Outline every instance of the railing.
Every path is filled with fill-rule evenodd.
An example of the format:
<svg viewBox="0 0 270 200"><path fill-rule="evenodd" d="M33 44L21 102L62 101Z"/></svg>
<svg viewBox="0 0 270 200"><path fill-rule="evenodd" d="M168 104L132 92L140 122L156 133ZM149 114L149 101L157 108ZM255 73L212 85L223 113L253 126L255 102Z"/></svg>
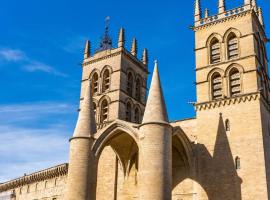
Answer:
<svg viewBox="0 0 270 200"><path fill-rule="evenodd" d="M222 19L236 15L237 15L253 8L251 5L245 5L229 10L228 10L222 13L216 15L210 16L206 18L201 19L195 22L195 27L197 27L205 25Z"/></svg>

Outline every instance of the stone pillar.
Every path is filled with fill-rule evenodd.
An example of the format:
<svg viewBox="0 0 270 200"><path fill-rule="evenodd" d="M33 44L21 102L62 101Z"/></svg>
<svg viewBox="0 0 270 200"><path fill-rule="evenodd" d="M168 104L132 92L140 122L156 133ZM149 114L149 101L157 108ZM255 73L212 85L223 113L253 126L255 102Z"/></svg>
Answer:
<svg viewBox="0 0 270 200"><path fill-rule="evenodd" d="M172 180L172 129L169 125L163 124L146 124L141 127L139 131L143 134L142 137L144 137L140 140L139 155L139 182L140 200L171 200Z"/></svg>

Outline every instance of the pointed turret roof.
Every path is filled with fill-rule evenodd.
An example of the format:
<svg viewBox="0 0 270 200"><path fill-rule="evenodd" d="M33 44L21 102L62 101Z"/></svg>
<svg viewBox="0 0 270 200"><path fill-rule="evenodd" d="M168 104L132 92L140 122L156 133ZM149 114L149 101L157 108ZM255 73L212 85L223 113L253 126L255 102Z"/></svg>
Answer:
<svg viewBox="0 0 270 200"><path fill-rule="evenodd" d="M159 75L158 68L158 64L156 60L151 84L147 102L143 119L143 124L152 123L168 123L168 119L166 107L165 103Z"/></svg>
<svg viewBox="0 0 270 200"><path fill-rule="evenodd" d="M87 40L85 46L84 55L84 59L85 59L90 57L90 52L91 50L90 47L91 49L90 45L91 47L90 42L91 41Z"/></svg>
<svg viewBox="0 0 270 200"><path fill-rule="evenodd" d="M92 97L90 90L90 81L88 81L84 96L84 100L83 100L81 108L77 122L76 127L74 131L73 137L89 137L95 133L96 133L96 123L95 119L93 106Z"/></svg>
<svg viewBox="0 0 270 200"><path fill-rule="evenodd" d="M124 47L125 45L125 32L124 28L121 28L119 32L118 45L118 47Z"/></svg>
<svg viewBox="0 0 270 200"><path fill-rule="evenodd" d="M137 41L135 37L132 41L131 53L133 56L137 56Z"/></svg>

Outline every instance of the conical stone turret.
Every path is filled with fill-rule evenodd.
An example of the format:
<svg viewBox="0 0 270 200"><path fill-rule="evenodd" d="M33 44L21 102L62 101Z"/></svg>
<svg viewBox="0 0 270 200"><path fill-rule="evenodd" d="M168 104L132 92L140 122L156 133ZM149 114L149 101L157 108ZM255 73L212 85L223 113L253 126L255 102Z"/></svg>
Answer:
<svg viewBox="0 0 270 200"><path fill-rule="evenodd" d="M67 182L67 188L65 196L65 200L87 200L89 197L89 190L91 187L90 185L94 176L92 171L91 171L93 163L94 163L91 148L93 144L93 139L92 135L96 132L96 126L90 89L90 83L88 81L84 96L84 98L79 115L76 127L73 136L70 140L70 154L68 175Z"/></svg>
<svg viewBox="0 0 270 200"><path fill-rule="evenodd" d="M142 124L139 129L141 140L140 139L139 168L139 184L140 200L171 200L172 174L172 128L168 122L168 120L166 108L159 76L157 62L155 62L155 68L153 74L150 90L146 106Z"/></svg>

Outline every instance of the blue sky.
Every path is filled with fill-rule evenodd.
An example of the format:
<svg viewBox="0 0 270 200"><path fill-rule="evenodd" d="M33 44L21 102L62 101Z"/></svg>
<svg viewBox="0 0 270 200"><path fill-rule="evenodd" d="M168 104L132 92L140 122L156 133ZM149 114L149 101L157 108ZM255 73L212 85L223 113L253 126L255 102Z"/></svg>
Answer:
<svg viewBox="0 0 270 200"><path fill-rule="evenodd" d="M12 1L2 1L0 8L1 29L0 34L0 70L1 74L0 87L1 94L0 99L0 182L28 173L67 161L68 155L68 139L72 133L76 122L80 88L81 70L80 63L82 59L85 40L90 39L92 43L92 50L98 47L99 40L104 30L104 18L109 15L111 19L110 33L115 45L119 28L123 26L126 30L127 45L129 49L132 38L137 37L140 55L144 47L148 48L150 56L149 70L152 71L154 59L158 59L161 77L169 114L171 120L181 119L194 116L194 109L187 102L196 100L194 83L195 79L194 44L194 33L188 27L193 24L193 1L187 1L171 0L167 1L155 0L143 0L131 1L117 0L113 1L105 0L101 1L79 0L30 0L24 1L14 0ZM258 0L258 4L263 7L266 29L269 36L270 14L270 2L266 0ZM202 0L203 9L207 6L212 14L216 12L217 0ZM226 0L229 8L240 6L244 0Z"/></svg>

